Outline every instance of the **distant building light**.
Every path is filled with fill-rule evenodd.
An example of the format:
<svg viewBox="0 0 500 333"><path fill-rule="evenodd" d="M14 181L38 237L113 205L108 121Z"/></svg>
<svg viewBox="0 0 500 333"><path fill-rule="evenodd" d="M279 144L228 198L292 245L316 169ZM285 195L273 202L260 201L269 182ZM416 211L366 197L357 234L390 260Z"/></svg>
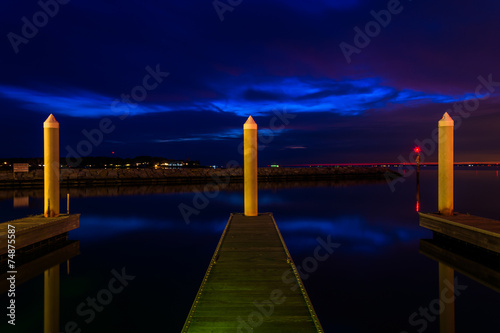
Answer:
<svg viewBox="0 0 500 333"><path fill-rule="evenodd" d="M272 164L271 167L274 167L279 168L279 165L277 164Z"/></svg>

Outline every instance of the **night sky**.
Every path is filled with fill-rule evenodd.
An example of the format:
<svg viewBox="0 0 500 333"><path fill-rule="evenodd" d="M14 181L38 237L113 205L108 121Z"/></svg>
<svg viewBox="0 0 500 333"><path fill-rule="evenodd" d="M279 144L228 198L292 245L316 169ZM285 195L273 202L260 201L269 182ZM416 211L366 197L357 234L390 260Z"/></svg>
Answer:
<svg viewBox="0 0 500 333"><path fill-rule="evenodd" d="M396 162L406 159L416 142L428 142L423 152L428 161L438 160L431 133L446 110L455 121L455 161L500 161L500 1L466 1L393 0L387 1L348 0L344 1L240 0L141 1L137 0L3 0L0 5L0 119L2 123L0 157L38 157L43 155L43 122L52 112L61 124L61 156L80 155L128 157L151 155L177 159L201 160L201 164L224 164L232 159L241 160L242 125L250 114L254 117L260 128L259 165L282 164L369 162Z"/></svg>

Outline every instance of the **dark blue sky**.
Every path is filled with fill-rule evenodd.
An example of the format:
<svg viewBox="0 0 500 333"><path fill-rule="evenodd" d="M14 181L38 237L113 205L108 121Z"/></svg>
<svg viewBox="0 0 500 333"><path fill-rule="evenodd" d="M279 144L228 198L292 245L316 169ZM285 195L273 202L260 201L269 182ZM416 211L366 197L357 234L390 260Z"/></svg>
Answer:
<svg viewBox="0 0 500 333"><path fill-rule="evenodd" d="M260 164L282 164L397 161L408 156L416 140L429 142L439 119L447 109L456 122L456 160L500 161L500 65L500 2L492 0L478 2L412 0L369 1L361 0L338 1L246 0L139 1L87 0L3 0L0 5L0 31L3 36L0 45L0 119L2 123L0 157L34 157L43 155L42 123L52 112L61 124L61 155L76 154L98 156L121 156L154 155L180 159L200 159L203 164L222 164L241 157L238 147L242 140L242 126L248 116L253 115L261 130ZM429 144L428 160L436 160L437 155Z"/></svg>

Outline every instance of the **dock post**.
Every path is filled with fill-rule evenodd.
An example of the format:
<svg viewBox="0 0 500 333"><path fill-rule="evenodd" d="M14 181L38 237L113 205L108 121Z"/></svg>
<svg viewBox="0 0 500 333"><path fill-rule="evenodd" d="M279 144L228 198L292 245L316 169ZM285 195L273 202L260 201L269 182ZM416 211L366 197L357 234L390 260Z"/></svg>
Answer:
<svg viewBox="0 0 500 333"><path fill-rule="evenodd" d="M455 333L455 306L454 273L454 269L440 262L439 263L439 292L440 306L443 306L444 308L440 310L440 333Z"/></svg>
<svg viewBox="0 0 500 333"><path fill-rule="evenodd" d="M44 273L44 333L52 333L59 332L59 317L60 305L59 301L60 295L59 285L60 281L59 272L59 264L48 269Z"/></svg>
<svg viewBox="0 0 500 333"><path fill-rule="evenodd" d="M258 181L257 158L257 125L251 115L249 117L243 126L244 130L244 216L258 216L258 187L257 183Z"/></svg>
<svg viewBox="0 0 500 333"><path fill-rule="evenodd" d="M44 217L58 217L60 213L60 199L59 174L60 166L59 157L59 124L53 115L51 114L43 124L44 130Z"/></svg>
<svg viewBox="0 0 500 333"><path fill-rule="evenodd" d="M453 202L453 176L454 158L453 154L454 128L454 122L447 112L446 112L438 123L439 136L438 161L438 209L441 214L448 216L453 215L453 211L454 207Z"/></svg>

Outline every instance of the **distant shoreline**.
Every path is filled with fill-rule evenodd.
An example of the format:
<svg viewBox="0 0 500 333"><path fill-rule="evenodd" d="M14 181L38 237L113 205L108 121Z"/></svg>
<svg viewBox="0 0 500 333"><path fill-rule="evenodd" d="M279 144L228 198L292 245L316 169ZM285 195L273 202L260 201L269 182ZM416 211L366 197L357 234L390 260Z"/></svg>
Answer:
<svg viewBox="0 0 500 333"><path fill-rule="evenodd" d="M243 183L243 168L218 169L198 168L164 169L156 169L142 168L140 169L61 169L60 178L61 187L110 186L114 185L169 184L175 185L221 183ZM332 167L314 168L259 168L258 173L259 182L315 181L320 180L345 179L382 179L398 177L400 174L388 168L376 167ZM0 172L0 188L34 188L43 187L43 169L22 173Z"/></svg>

